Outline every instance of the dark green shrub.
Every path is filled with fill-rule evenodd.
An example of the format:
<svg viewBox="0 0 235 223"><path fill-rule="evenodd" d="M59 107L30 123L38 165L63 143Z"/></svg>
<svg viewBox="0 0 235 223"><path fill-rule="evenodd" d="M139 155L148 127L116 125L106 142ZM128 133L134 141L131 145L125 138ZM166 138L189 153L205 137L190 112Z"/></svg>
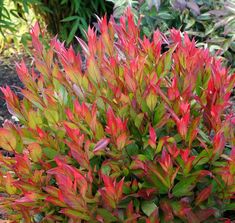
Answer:
<svg viewBox="0 0 235 223"><path fill-rule="evenodd" d="M92 22L96 21L95 15L100 16L112 13L112 5L102 0L53 0L55 1L39 0L40 4L32 4L36 13L43 17L44 21L47 26L49 31L50 31L54 34L59 34L59 38L62 40L66 40L67 45L73 40L75 35L85 37L85 32L88 28L88 25L93 25Z"/></svg>

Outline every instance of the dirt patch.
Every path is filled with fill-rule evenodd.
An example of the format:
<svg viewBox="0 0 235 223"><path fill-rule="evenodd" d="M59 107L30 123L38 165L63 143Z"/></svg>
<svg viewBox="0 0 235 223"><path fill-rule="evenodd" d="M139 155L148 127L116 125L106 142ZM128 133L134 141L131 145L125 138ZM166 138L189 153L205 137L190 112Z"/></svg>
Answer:
<svg viewBox="0 0 235 223"><path fill-rule="evenodd" d="M23 87L23 85L19 79L16 72L15 66L15 62L17 61L21 61L21 58L0 58L0 87L4 87L8 85L17 95L20 95L20 90L19 88ZM12 119L12 115L8 112L5 100L4 99L3 93L0 90L0 125L1 127L5 119L9 119L10 120Z"/></svg>

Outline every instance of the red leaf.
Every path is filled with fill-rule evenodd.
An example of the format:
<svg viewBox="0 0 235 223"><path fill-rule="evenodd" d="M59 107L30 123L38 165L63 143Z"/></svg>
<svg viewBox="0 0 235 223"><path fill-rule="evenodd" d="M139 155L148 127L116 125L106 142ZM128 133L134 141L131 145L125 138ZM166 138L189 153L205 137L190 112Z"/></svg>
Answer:
<svg viewBox="0 0 235 223"><path fill-rule="evenodd" d="M181 101L180 104L180 111L182 115L186 114L189 110L190 108L190 104L187 102Z"/></svg>
<svg viewBox="0 0 235 223"><path fill-rule="evenodd" d="M187 135L189 121L190 117L190 113L188 111L181 119L177 121L177 127L179 132L183 139L185 139Z"/></svg>
<svg viewBox="0 0 235 223"><path fill-rule="evenodd" d="M156 136L155 130L150 124L149 128L149 132L150 138L148 141L149 145L153 148L157 147L156 146L156 141L157 137Z"/></svg>
<svg viewBox="0 0 235 223"><path fill-rule="evenodd" d="M72 121L74 120L74 116L70 109L66 109L65 112L69 120Z"/></svg>
<svg viewBox="0 0 235 223"><path fill-rule="evenodd" d="M168 201L164 200L163 199L160 203L160 207L164 213L164 220L167 222L171 222L174 218L172 211L172 209Z"/></svg>
<svg viewBox="0 0 235 223"><path fill-rule="evenodd" d="M61 207L67 207L67 205L63 202L57 198L55 197L49 196L44 200L56 206Z"/></svg>
<svg viewBox="0 0 235 223"><path fill-rule="evenodd" d="M213 140L214 152L219 154L220 155L222 154L225 147L226 142L225 139L224 134L220 132L215 135Z"/></svg>
<svg viewBox="0 0 235 223"><path fill-rule="evenodd" d="M104 187L101 189L99 191L102 197L107 205L112 208L115 208L118 203L121 199L122 197L123 189L124 177L120 182L116 183L116 180L113 180L108 176L104 174L101 175L104 182Z"/></svg>
<svg viewBox="0 0 235 223"><path fill-rule="evenodd" d="M172 83L172 87L168 88L168 96L170 100L174 100L179 97L180 94L178 88L177 83L177 79L178 78L174 77Z"/></svg>
<svg viewBox="0 0 235 223"><path fill-rule="evenodd" d="M132 217L133 213L134 213L133 202L132 200L128 205L127 208L126 213L127 211L127 216L128 218Z"/></svg>
<svg viewBox="0 0 235 223"><path fill-rule="evenodd" d="M48 187L43 187L43 190L47 191L46 192L54 197L58 198L58 195L59 189L55 187L51 186L46 186Z"/></svg>
<svg viewBox="0 0 235 223"><path fill-rule="evenodd" d="M32 38L32 42L33 46L36 51L36 53L42 55L42 52L43 48L42 44L39 39L40 31L39 23L37 22L36 22L32 29L30 33Z"/></svg>
<svg viewBox="0 0 235 223"><path fill-rule="evenodd" d="M134 92L132 93L136 92L136 88L137 88L135 81L133 78L133 77L130 76L127 72L127 70L124 74L125 80L127 85L131 92Z"/></svg>
<svg viewBox="0 0 235 223"><path fill-rule="evenodd" d="M159 158L159 162L161 166L166 173L169 173L173 166L172 162L171 157L168 152L164 149L162 152L162 155L160 159Z"/></svg>
<svg viewBox="0 0 235 223"><path fill-rule="evenodd" d="M197 204L195 205L198 205L202 202L206 200L210 195L212 189L212 185L209 186L205 188L197 195L195 203Z"/></svg>
<svg viewBox="0 0 235 223"><path fill-rule="evenodd" d="M118 136L116 141L117 149L120 150L124 148L127 143L127 136L125 132L123 133L122 134Z"/></svg>
<svg viewBox="0 0 235 223"><path fill-rule="evenodd" d="M110 135L114 135L115 137L117 130L118 127L116 123L116 118L115 118L113 110L110 107L107 112L107 121L106 132L110 134Z"/></svg>
<svg viewBox="0 0 235 223"><path fill-rule="evenodd" d="M116 201L119 202L120 201L122 197L123 191L124 177L123 177L121 181L120 181L115 185L116 195Z"/></svg>
<svg viewBox="0 0 235 223"><path fill-rule="evenodd" d="M215 209L209 208L205 208L207 209L203 209L196 211L195 215L196 214L200 221L200 222L204 222L210 217L215 214Z"/></svg>
<svg viewBox="0 0 235 223"><path fill-rule="evenodd" d="M60 212L73 219L76 220L80 219L81 220L86 220L84 221L88 222L90 221L90 217L89 216L86 212L82 212L72 209L67 208L63 208Z"/></svg>

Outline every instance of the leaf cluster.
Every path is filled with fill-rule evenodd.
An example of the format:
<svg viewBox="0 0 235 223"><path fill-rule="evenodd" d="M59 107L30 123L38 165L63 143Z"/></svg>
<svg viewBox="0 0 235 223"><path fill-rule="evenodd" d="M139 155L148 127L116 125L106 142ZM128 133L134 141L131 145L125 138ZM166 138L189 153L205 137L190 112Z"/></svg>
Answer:
<svg viewBox="0 0 235 223"><path fill-rule="evenodd" d="M235 83L235 74L229 74L229 69L223 67L221 61L210 55L208 50L197 48L195 42L185 33L172 29L168 37L156 30L152 39L140 37L141 28L134 21L130 8L117 24L112 18L108 23L106 17L98 20L98 31L89 27L87 33L88 43L78 39L86 59L85 63L72 47L67 49L57 38L52 39L47 49L41 42L43 36L37 23L31 31L35 68L28 69L23 61L17 65L17 72L25 87L21 91L24 99L20 100L8 86L1 88L6 100L9 111L20 120L20 125L6 121L0 131L0 147L12 153L12 157L5 157L0 154L0 208L6 211L10 220L17 222L63 222L144 222L148 223L165 222L228 222L234 218L229 211L234 210L235 181L235 157L234 112L231 107L230 96Z"/></svg>

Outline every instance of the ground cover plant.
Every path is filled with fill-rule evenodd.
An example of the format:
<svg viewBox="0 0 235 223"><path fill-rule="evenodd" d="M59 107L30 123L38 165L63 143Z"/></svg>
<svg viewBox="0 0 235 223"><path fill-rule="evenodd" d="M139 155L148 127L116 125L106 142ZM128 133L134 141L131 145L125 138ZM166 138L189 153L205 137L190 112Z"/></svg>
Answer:
<svg viewBox="0 0 235 223"><path fill-rule="evenodd" d="M155 30L152 40L145 38L141 39L139 26L135 24L132 14L129 9L117 24L112 18L108 23L105 16L98 23L100 34L96 33L94 29L89 28L87 34L88 43L78 39L86 59L86 69L82 68L81 55L75 53L72 47L68 49L55 38L51 40L49 49L44 47L39 40L44 38L37 23L31 31L35 68L28 69L23 61L15 67L24 86L22 90L23 99L19 100L8 86L1 88L6 100L9 111L20 120L20 125L6 121L0 131L0 147L12 153L12 157L0 155L0 208L15 222L149 222L231 222L233 218L235 187L235 140L234 133L235 117L230 105L230 95L235 83L235 75L229 73L229 69L223 67L221 61L210 55L207 49L196 49L194 40L174 29L170 31L169 38Z"/></svg>

